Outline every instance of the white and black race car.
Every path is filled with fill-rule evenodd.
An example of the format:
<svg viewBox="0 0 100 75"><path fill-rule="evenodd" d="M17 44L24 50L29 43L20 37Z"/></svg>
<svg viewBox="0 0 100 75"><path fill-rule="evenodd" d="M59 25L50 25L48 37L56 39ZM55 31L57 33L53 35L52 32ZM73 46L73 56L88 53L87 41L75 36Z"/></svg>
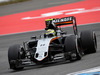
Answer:
<svg viewBox="0 0 100 75"><path fill-rule="evenodd" d="M46 22L46 26L45 30L47 30L48 32L48 33L46 33L39 38L38 38L35 36L31 37L31 40L24 42L23 41L23 45L16 44L9 47L8 54L8 59L10 67L10 69L17 70L23 69L24 67L28 66L37 65L41 65L50 62L55 62L62 59L62 61L70 60L71 61L76 60L80 60L82 58L83 54L95 53L97 48L97 45L96 36L95 32L91 30L86 30L79 33L81 34L78 34L76 22L76 18L73 16L69 16L71 17L67 17L56 19L49 19L44 22ZM64 25L68 25L69 24L73 24L73 28L74 34L68 34L62 31L60 27L60 26ZM49 32L48 29L54 30L52 33L48 34ZM56 33L54 34L53 32L54 32Z"/></svg>

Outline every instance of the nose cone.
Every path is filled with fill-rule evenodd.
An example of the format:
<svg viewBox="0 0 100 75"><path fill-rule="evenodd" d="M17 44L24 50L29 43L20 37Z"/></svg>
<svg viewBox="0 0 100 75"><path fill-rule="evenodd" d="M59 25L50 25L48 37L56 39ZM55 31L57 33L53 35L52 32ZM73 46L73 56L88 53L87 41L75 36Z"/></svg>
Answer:
<svg viewBox="0 0 100 75"><path fill-rule="evenodd" d="M42 39L38 40L36 51L34 58L39 61L41 61L47 57L48 55L49 48L49 44L52 38L44 38L46 39Z"/></svg>

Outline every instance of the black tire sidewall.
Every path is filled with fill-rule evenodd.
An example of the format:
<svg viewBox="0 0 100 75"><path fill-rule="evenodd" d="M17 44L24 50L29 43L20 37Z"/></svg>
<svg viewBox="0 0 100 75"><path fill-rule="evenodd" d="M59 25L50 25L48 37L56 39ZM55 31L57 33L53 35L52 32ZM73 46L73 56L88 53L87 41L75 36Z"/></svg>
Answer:
<svg viewBox="0 0 100 75"><path fill-rule="evenodd" d="M15 44L15 45L10 46L8 50L8 59L10 67L11 68L14 70L20 70L24 68L25 67L17 67L15 63L11 63L11 60L17 60L21 58L20 54L19 53L21 50L21 46L19 44Z"/></svg>
<svg viewBox="0 0 100 75"><path fill-rule="evenodd" d="M78 61L79 60L80 60L82 56L81 55L78 49L79 48L78 45L77 39L78 41L77 36L73 35L71 36L66 37L64 45L65 45L65 46L64 50L66 54L66 52L70 52L74 50L75 50L75 52L77 56L76 56Z"/></svg>
<svg viewBox="0 0 100 75"><path fill-rule="evenodd" d="M82 46L82 48L86 51L83 51L87 54L88 53L95 53L96 51L95 45L96 45L94 41L97 41L95 40L96 36L94 32L90 30L85 30L87 31L82 31L80 35Z"/></svg>

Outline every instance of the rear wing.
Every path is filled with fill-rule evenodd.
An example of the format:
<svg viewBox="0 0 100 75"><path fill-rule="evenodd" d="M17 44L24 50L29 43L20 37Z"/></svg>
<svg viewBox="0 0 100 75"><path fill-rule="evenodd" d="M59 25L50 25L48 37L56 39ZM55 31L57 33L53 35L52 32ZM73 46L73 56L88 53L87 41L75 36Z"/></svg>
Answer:
<svg viewBox="0 0 100 75"><path fill-rule="evenodd" d="M57 26L66 25L75 23L72 21L75 20L76 21L74 16L70 16L72 17L66 17L58 19L60 18L56 19L55 18L52 22Z"/></svg>
<svg viewBox="0 0 100 75"><path fill-rule="evenodd" d="M77 35L78 34L77 29L76 18L73 16L69 16L71 17L66 17L58 19L56 19L52 20L52 24L53 22L55 26L59 26L66 25L73 24L73 26L74 34Z"/></svg>

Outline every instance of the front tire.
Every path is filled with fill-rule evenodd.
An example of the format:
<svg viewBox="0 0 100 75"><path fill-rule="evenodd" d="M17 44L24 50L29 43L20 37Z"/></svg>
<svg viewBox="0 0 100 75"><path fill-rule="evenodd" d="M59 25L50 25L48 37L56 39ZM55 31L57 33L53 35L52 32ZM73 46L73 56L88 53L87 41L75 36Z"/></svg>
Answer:
<svg viewBox="0 0 100 75"><path fill-rule="evenodd" d="M21 59L21 55L20 54L21 48L19 44L15 44L15 45L9 47L8 52L8 58L9 64L11 69L16 70L20 70L24 68L25 67L17 67L18 65L14 62L12 62L13 60L16 61L16 60Z"/></svg>
<svg viewBox="0 0 100 75"><path fill-rule="evenodd" d="M81 60L82 55L81 54L79 50L78 40L76 36L74 35L66 37L65 41L64 45L65 43L65 47L64 51L65 49L65 54L69 54L64 56L66 56L70 55L70 56L69 60L72 61L73 59L71 55L73 54L77 56L75 56L76 59L74 60Z"/></svg>

